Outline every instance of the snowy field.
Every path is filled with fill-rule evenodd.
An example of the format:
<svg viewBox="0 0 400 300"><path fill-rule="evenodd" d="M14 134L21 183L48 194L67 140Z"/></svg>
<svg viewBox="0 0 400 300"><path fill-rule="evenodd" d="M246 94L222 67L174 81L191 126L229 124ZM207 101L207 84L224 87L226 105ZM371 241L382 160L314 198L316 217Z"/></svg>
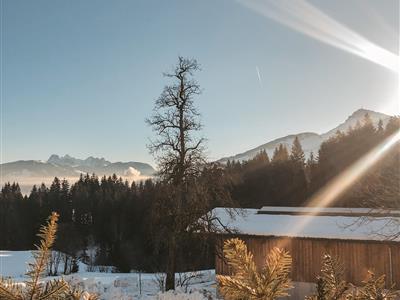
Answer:
<svg viewBox="0 0 400 300"><path fill-rule="evenodd" d="M185 300L195 300L216 299L216 293L215 274L214 270L206 270L193 273L187 273L177 274L176 281L179 286L176 292L172 292L160 293L160 284L164 276L163 274L145 273L115 273L87 272L85 264L80 264L80 272L70 275L62 276L68 281L90 292L93 292L100 296L101 300L111 300L155 299L166 300L170 299ZM5 277L10 277L17 281L22 283L26 278L26 263L32 259L30 251L0 251L0 276ZM51 279L57 277L47 277L45 280Z"/></svg>

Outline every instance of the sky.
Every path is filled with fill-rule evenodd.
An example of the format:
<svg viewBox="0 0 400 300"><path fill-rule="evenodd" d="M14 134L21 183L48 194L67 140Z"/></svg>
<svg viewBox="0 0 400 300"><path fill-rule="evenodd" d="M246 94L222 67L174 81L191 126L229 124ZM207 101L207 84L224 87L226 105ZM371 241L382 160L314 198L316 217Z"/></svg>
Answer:
<svg viewBox="0 0 400 300"><path fill-rule="evenodd" d="M111 161L138 161L155 163L146 146L154 134L144 121L151 115L154 102L168 82L161 74L171 69L180 55L197 59L203 69L195 76L204 91L196 100L204 127L202 135L207 138L207 156L212 160L239 153L282 136L307 131L323 133L343 122L351 113L360 108L370 109L390 114L399 114L399 77L397 73L374 61L346 50L348 46L335 47L338 39L335 35L326 41L329 30L319 38L306 32L308 23L319 19L304 13L305 26L286 21L287 15L279 13L272 17L260 11L263 0L142 1L126 0L107 1L103 0L70 1L52 0L1 0L1 88L2 162L21 160L46 160L52 153L83 158L90 156L103 157ZM380 1L356 0L313 1L307 3L333 21L318 26L332 25L339 35L354 33L398 59L399 51L399 0L384 0Z"/></svg>

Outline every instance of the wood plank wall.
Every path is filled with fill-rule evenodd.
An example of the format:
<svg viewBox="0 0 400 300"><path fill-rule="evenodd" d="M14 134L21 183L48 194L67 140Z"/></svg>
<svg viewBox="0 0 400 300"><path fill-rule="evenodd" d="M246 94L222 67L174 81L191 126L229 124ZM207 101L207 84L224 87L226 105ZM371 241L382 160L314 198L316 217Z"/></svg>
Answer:
<svg viewBox="0 0 400 300"><path fill-rule="evenodd" d="M400 243L388 242L353 241L322 239L262 237L256 236L237 236L246 242L249 250L253 253L257 266L261 267L268 252L274 247L284 248L289 251L293 259L291 279L294 281L305 282L315 282L316 276L320 274L322 256L327 253L338 257L345 267L345 280L354 284L359 285L366 278L368 269L372 271L377 275L385 274L387 286L392 282L396 283L396 287L400 289ZM221 256L216 255L216 273L225 275L231 272ZM224 240L233 237L221 236L217 245L217 253L219 253Z"/></svg>

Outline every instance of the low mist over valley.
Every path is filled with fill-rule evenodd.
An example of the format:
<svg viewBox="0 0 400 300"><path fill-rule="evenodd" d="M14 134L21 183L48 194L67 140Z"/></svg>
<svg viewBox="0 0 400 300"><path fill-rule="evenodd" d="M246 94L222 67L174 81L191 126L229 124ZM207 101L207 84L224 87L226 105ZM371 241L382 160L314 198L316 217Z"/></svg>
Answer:
<svg viewBox="0 0 400 300"><path fill-rule="evenodd" d="M42 183L49 185L55 177L65 179L72 183L79 179L80 174L95 174L100 177L116 175L121 178L130 182L144 180L153 176L156 171L154 167L147 163L134 161L124 162L111 162L103 158L89 157L85 159L78 159L67 154L63 156L53 154L46 161L28 160L21 160L2 164L3 183L8 182L18 182L24 194L29 193L33 185L38 185ZM232 156L219 159L218 162L225 163L229 160L244 161L254 158L259 152L265 150L271 158L273 155L273 151L281 144L290 149L295 138L298 137L306 158L310 157L310 153L317 155L321 144L325 141L334 136L338 131L345 132L362 124L364 118L367 113L376 127L380 120L383 126L386 125L391 116L370 110L364 109L359 109L351 114L345 121L327 132L322 134L307 132L293 134L273 140L245 152Z"/></svg>
<svg viewBox="0 0 400 300"><path fill-rule="evenodd" d="M23 160L6 163L1 165L2 170L3 182L18 182L23 193L28 193L31 189L33 185L38 185L42 183L50 184L55 177L65 179L72 183L78 180L81 174L95 174L100 177L105 176L110 176L114 174L128 181L141 181L154 175L155 170L150 164L132 161L128 162L110 162L103 158L96 158L91 156L85 159L78 159L69 155L61 156L52 154L47 161L27 160Z"/></svg>

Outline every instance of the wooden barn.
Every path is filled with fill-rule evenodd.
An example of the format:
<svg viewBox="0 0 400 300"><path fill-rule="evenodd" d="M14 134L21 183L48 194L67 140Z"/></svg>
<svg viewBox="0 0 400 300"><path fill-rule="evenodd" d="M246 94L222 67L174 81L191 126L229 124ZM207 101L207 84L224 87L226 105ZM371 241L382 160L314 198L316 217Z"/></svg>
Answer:
<svg viewBox="0 0 400 300"><path fill-rule="evenodd" d="M253 253L257 266L262 266L269 251L274 247L284 248L289 251L293 259L291 279L295 282L295 287L291 292L291 299L301 299L314 291L316 278L320 273L322 256L327 253L338 257L345 266L345 280L358 285L366 278L368 269L372 271L377 275L385 274L387 285L394 283L400 288L400 238L395 234L400 232L400 211L385 212L376 210L357 208L324 208L264 207L260 209L244 209L233 218L228 211L222 208L216 208L212 212L228 229L222 227L218 237L216 261L216 273L225 275L230 273L221 253L221 248L225 240L234 237L238 237L245 241L249 250Z"/></svg>

